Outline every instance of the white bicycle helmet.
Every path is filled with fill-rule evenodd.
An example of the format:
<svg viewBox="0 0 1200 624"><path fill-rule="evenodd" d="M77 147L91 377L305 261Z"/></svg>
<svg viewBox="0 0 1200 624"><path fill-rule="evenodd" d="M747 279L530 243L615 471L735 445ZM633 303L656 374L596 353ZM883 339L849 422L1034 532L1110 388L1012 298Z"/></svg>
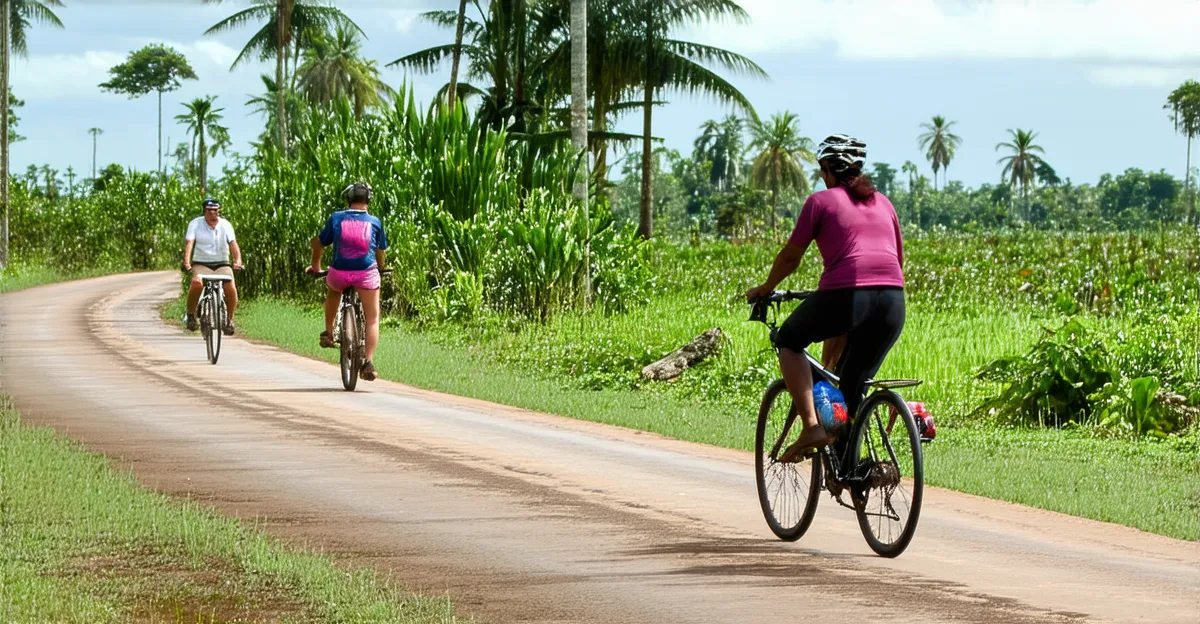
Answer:
<svg viewBox="0 0 1200 624"><path fill-rule="evenodd" d="M816 155L818 161L828 161L832 164L839 164L851 167L861 168L865 162L866 156L866 143L848 135L837 134L829 136L819 144Z"/></svg>

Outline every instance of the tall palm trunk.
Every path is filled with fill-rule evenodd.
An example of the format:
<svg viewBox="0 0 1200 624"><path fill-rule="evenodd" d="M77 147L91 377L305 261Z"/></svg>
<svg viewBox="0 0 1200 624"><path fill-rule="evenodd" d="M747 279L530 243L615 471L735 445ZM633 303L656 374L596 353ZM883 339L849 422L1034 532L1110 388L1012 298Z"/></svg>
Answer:
<svg viewBox="0 0 1200 624"><path fill-rule="evenodd" d="M162 100L163 90L157 90L158 102L158 131L157 142L158 164L158 171L161 173L165 173L162 161L162 151L163 147L162 140Z"/></svg>
<svg viewBox="0 0 1200 624"><path fill-rule="evenodd" d="M5 101L0 106L0 209L4 213L0 218L0 270L9 264L9 124L9 65L11 0L0 0L0 92Z"/></svg>
<svg viewBox="0 0 1200 624"><path fill-rule="evenodd" d="M644 239L652 238L653 226L653 185L652 148L651 132L652 126L652 108L654 85L648 81L645 87L642 168L640 217L638 235Z"/></svg>
<svg viewBox="0 0 1200 624"><path fill-rule="evenodd" d="M457 21L455 43L452 59L452 69L448 92L448 103L450 107L454 107L456 103L456 91L460 60L462 49L462 42L465 19L465 13L467 0L460 0Z"/></svg>
<svg viewBox="0 0 1200 624"><path fill-rule="evenodd" d="M284 44L286 36L286 19L288 11L288 0L278 0L277 7L277 22L278 26L277 37L277 57L276 82L278 90L277 97L277 115L279 146L285 158L287 153L287 126L285 102L287 89L285 80L284 63L286 49Z"/></svg>
<svg viewBox="0 0 1200 624"><path fill-rule="evenodd" d="M650 13L654 8L647 7L646 25L646 36L647 56L643 63L644 93L642 170L640 218L638 234L642 239L651 239L653 231L653 194L652 141L651 137L654 85L651 73L651 52L654 46L652 17Z"/></svg>
<svg viewBox="0 0 1200 624"><path fill-rule="evenodd" d="M205 132L205 124L201 121L198 128L198 139L199 143L198 156L200 186L203 192L207 192L206 186L207 178L207 154Z"/></svg>
<svg viewBox="0 0 1200 624"><path fill-rule="evenodd" d="M94 181L96 177L97 143L98 134L93 133L93 156L92 177Z"/></svg>
<svg viewBox="0 0 1200 624"><path fill-rule="evenodd" d="M518 132L525 132L525 113L526 95L525 91L526 47L527 32L526 23L526 17L527 9L525 0L517 0L514 4L516 14L513 29L517 36L516 55L517 63L514 90L514 101L517 106L517 116L514 123L514 129Z"/></svg>
<svg viewBox="0 0 1200 624"><path fill-rule="evenodd" d="M588 201L588 197L587 124L587 0L571 0L570 26L571 48L571 135L573 144L582 161L582 171L577 173L573 191L576 198L582 203L585 223L588 229L585 240L584 271L584 306L590 305L590 243L591 227Z"/></svg>
<svg viewBox="0 0 1200 624"><path fill-rule="evenodd" d="M1188 132L1188 165L1183 174L1183 190L1188 193L1188 222L1189 226L1195 226L1196 222L1196 195L1192 188L1192 133Z"/></svg>
<svg viewBox="0 0 1200 624"><path fill-rule="evenodd" d="M607 120L608 93L596 86L592 101L593 128L597 134L608 131ZM607 179L607 140L597 139L593 142L593 150L594 160L593 175L597 183L598 192L605 192L603 184Z"/></svg>

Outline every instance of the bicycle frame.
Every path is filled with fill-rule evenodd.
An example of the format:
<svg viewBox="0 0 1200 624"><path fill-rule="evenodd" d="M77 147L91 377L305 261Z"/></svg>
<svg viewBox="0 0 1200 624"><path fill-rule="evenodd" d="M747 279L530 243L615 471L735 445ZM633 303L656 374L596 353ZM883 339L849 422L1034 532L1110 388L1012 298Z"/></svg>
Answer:
<svg viewBox="0 0 1200 624"><path fill-rule="evenodd" d="M857 466L858 462L852 461L850 455L854 450L847 440L853 438L859 426L868 426L869 423L859 425L864 415L864 407L869 404L868 397L880 392L895 393L885 388L876 388L869 396L865 393L855 413L845 427L843 435L839 441L834 443L832 453L828 445L817 450L826 463L828 478L836 485L842 487L858 485L864 477L843 473L842 466ZM840 389L841 381L839 376L827 368L815 357L806 350L804 355L812 370L814 382L824 380ZM770 340L773 350L778 354L779 348L776 342L779 330L775 319L767 319L767 309L755 309L752 313L751 320L756 320L767 325L770 331ZM784 428L772 450L772 457L780 453L782 443L787 437L798 416L797 410L792 409L785 423ZM755 305L770 305L777 318L782 299L772 299ZM808 296L811 291L789 293L789 298L798 299ZM889 443L888 453L895 459L895 453ZM839 442L842 449L838 451Z"/></svg>
<svg viewBox="0 0 1200 624"><path fill-rule="evenodd" d="M204 304L209 301L214 301L218 310L225 308L223 281L219 280L203 280L203 290L197 306L197 313L201 321L206 320L211 324L214 319L204 319L206 307Z"/></svg>
<svg viewBox="0 0 1200 624"><path fill-rule="evenodd" d="M335 321L334 332L332 336L334 342L340 344L343 312L348 308L353 308L357 313L356 317L358 320L357 334L359 342L365 342L365 322L361 299L353 287L348 287L342 291L340 295L339 312L335 317Z"/></svg>

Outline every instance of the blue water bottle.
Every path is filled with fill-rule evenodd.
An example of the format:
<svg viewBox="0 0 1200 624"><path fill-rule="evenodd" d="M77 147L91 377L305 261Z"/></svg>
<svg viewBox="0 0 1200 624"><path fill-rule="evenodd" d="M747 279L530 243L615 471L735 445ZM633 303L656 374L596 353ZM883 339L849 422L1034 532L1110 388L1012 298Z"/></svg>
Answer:
<svg viewBox="0 0 1200 624"><path fill-rule="evenodd" d="M848 422L848 413L844 397L839 390L826 381L820 381L813 385L814 402L820 422L827 434L832 436L839 434Z"/></svg>

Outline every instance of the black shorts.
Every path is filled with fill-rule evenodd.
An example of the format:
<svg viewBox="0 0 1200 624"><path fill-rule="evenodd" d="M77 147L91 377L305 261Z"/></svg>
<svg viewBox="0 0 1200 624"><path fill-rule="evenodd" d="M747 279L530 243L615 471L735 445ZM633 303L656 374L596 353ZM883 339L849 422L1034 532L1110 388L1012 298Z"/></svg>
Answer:
<svg viewBox="0 0 1200 624"><path fill-rule="evenodd" d="M813 343L847 334L847 343L835 369L841 377L840 388L846 398L848 410L853 414L863 393L865 381L877 373L887 354L900 336L905 320L905 299L903 289L895 287L865 287L858 288L818 291L803 301L781 326L776 338L776 346L800 353Z"/></svg>

